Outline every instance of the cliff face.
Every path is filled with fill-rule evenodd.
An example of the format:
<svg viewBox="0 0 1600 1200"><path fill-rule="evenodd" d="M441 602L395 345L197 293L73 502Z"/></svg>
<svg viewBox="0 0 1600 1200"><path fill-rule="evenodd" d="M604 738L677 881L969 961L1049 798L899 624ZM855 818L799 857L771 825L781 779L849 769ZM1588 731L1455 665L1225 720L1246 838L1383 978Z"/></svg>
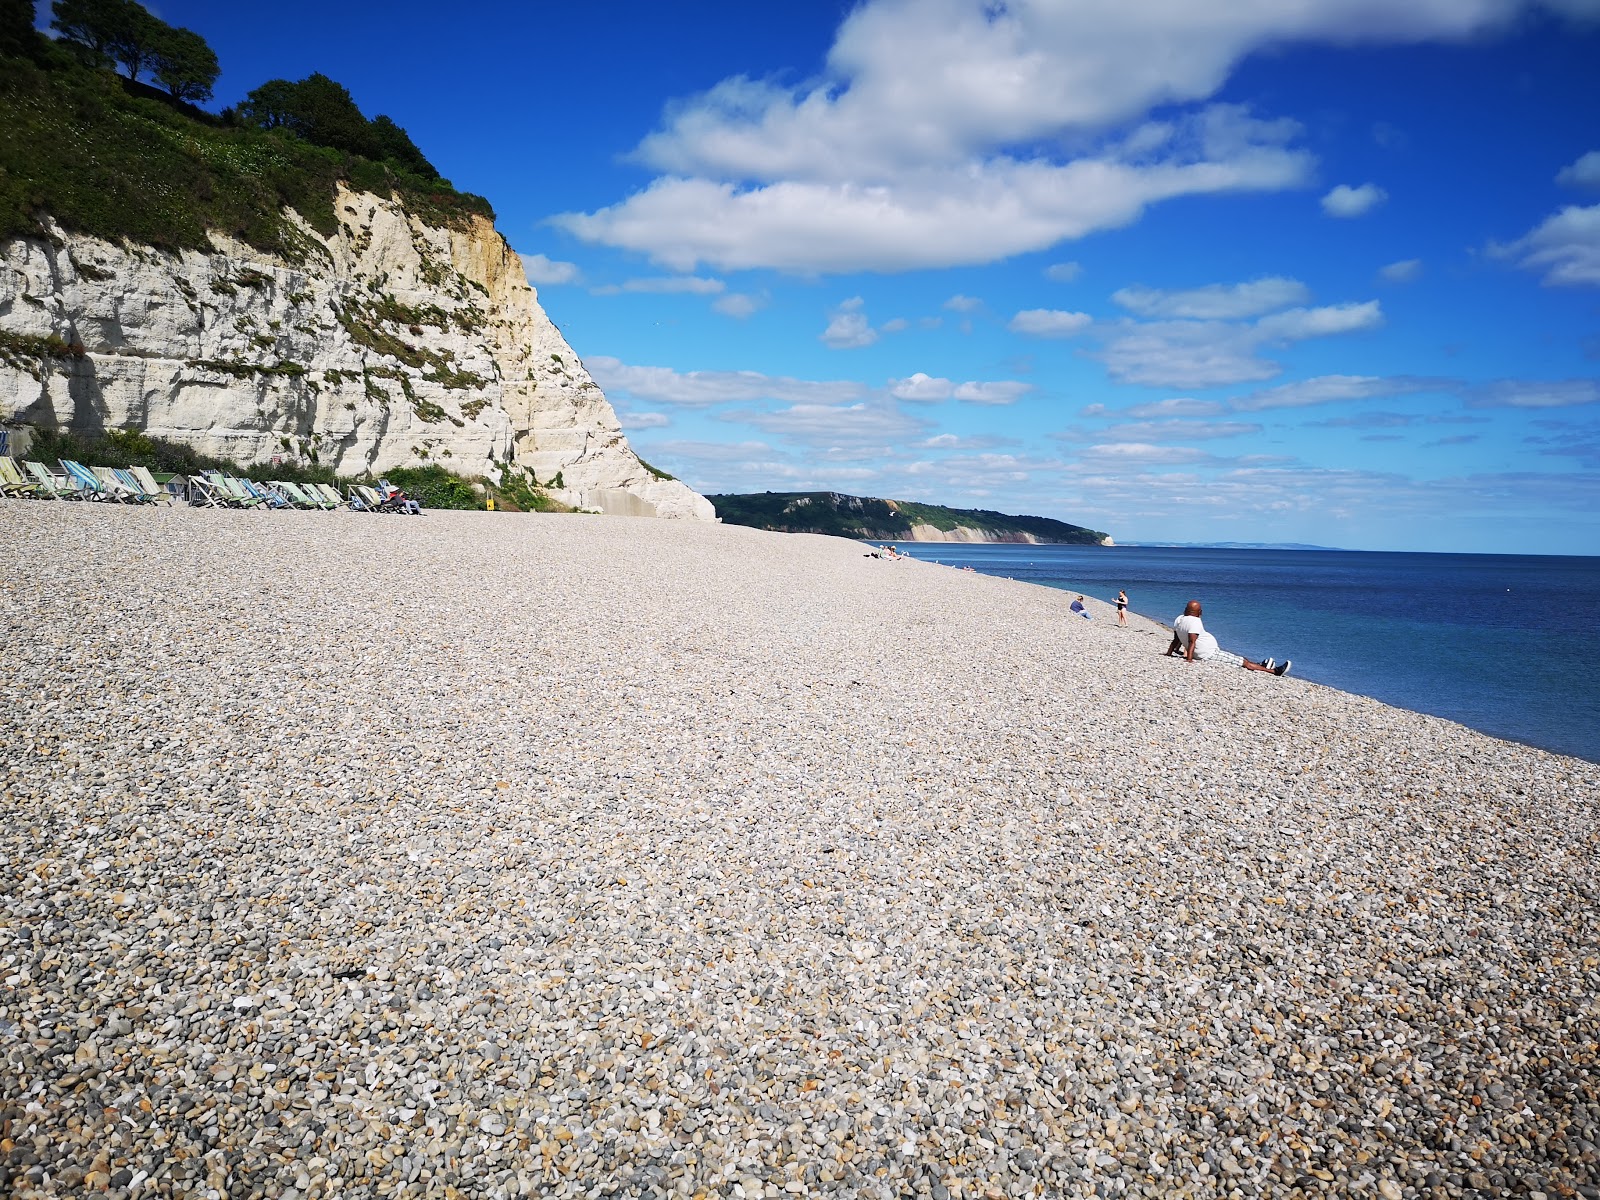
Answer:
<svg viewBox="0 0 1600 1200"><path fill-rule="evenodd" d="M429 226L389 198L343 190L338 197L339 230L326 239L301 222L293 261L214 235L215 253L168 252L53 230L48 238L14 238L0 248L0 417L31 425L90 429L132 427L240 461L259 463L276 455L315 460L349 474L436 462L459 474L497 476L503 466L523 468L563 503L621 514L714 519L712 504L679 482L657 478L632 454L609 402L539 304L515 253L485 218L459 229ZM33 347L52 336L71 351L41 358Z"/></svg>

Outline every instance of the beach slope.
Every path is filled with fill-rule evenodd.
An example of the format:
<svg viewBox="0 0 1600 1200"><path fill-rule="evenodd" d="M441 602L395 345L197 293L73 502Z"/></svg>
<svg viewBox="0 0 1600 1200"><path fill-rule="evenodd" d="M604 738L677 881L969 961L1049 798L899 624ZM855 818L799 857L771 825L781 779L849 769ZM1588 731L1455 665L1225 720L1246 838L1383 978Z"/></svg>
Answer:
<svg viewBox="0 0 1600 1200"><path fill-rule="evenodd" d="M0 640L6 657L0 843L0 1194L277 1196L712 1195L960 1196L1593 1196L1600 1134L1597 768L1301 681L1163 659L1156 629L1070 618L1068 594L921 563L873 560L848 541L685 522L495 514L226 513L0 501Z"/></svg>

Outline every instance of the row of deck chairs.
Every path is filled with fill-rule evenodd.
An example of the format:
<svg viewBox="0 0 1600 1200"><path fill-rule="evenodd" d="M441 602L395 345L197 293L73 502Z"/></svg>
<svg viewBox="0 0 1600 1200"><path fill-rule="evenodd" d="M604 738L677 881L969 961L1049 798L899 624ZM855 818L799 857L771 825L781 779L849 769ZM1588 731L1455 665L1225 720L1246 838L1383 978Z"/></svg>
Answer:
<svg viewBox="0 0 1600 1200"><path fill-rule="evenodd" d="M145 467L90 467L73 460L59 460L61 473L51 472L43 463L29 460L19 465L14 458L0 456L0 495L17 498L104 501L134 504L171 503L180 498L195 506L220 508L332 510L345 507L362 512L420 512L420 506L406 498L385 480L380 480L380 490L364 485L351 485L344 497L333 485L277 481L262 483L212 470L188 477L176 476L163 487Z"/></svg>

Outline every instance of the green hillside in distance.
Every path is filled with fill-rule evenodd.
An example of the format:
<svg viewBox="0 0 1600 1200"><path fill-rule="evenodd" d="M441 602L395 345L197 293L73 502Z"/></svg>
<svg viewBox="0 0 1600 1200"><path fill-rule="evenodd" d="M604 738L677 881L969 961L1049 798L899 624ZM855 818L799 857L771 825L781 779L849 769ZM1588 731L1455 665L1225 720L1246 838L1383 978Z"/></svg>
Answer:
<svg viewBox="0 0 1600 1200"><path fill-rule="evenodd" d="M1110 538L1102 532L1045 517L1010 515L988 510L962 509L903 501L851 496L834 492L766 493L708 495L723 522L774 531L826 534L860 540L1014 542L1092 545L1110 544Z"/></svg>

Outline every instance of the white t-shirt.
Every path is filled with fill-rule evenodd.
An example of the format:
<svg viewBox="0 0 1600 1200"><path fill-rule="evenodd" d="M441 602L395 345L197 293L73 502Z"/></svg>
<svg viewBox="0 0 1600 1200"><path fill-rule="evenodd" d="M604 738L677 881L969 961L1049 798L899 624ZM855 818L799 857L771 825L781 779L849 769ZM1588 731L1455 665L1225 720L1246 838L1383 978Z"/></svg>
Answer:
<svg viewBox="0 0 1600 1200"><path fill-rule="evenodd" d="M1187 653L1189 634L1195 635L1193 658L1199 662L1208 659L1218 651L1218 644L1215 638L1204 629L1202 620L1199 616L1183 615L1174 620L1174 628L1179 638L1181 648Z"/></svg>

